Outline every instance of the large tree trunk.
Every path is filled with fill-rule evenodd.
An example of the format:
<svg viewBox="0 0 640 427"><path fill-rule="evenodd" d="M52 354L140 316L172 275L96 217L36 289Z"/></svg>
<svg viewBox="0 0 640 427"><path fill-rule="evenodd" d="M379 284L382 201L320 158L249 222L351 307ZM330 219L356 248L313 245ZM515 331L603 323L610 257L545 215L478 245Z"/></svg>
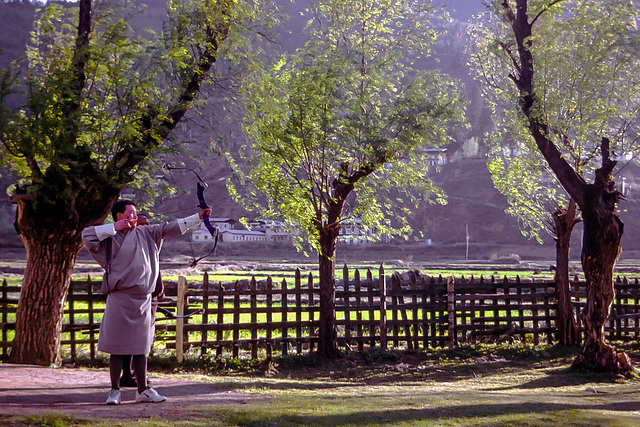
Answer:
<svg viewBox="0 0 640 427"><path fill-rule="evenodd" d="M47 366L60 364L60 336L62 327L63 311L69 287L72 270L83 243L76 231L64 231L62 224L59 228L48 229L44 220L41 228L33 218L29 219L25 213L25 207L31 204L21 199L18 203L18 212L16 223L26 249L27 260L16 317L16 328L9 359L10 363L43 365Z"/></svg>
<svg viewBox="0 0 640 427"><path fill-rule="evenodd" d="M587 307L583 314L585 329L585 338L582 350L571 366L577 368L585 368L593 370L629 372L633 367L626 353L617 351L605 341L604 325L610 314L615 294L613 277L615 264L621 251L621 239L623 232L623 224L615 213L615 204L619 195L612 187L613 182L602 174L602 169L599 169L596 178L596 183L590 189L585 205L582 209L584 220L584 240L581 258L583 270L585 274L587 287ZM608 143L603 143L603 168L607 167L608 159Z"/></svg>
<svg viewBox="0 0 640 427"><path fill-rule="evenodd" d="M555 279L557 306L555 319L556 323L558 343L562 346L571 346L576 345L579 341L579 336L576 319L574 313L571 298L571 291L569 273L569 262L571 235L574 227L577 222L576 217L576 203L571 199L568 209L558 207L553 216L553 230L555 235L556 249L556 266Z"/></svg>
<svg viewBox="0 0 640 427"><path fill-rule="evenodd" d="M318 353L323 357L331 359L339 357L339 352L337 342L337 336L335 308L335 264L336 244L339 227L337 223L323 226L320 236L319 271L320 303L320 320Z"/></svg>

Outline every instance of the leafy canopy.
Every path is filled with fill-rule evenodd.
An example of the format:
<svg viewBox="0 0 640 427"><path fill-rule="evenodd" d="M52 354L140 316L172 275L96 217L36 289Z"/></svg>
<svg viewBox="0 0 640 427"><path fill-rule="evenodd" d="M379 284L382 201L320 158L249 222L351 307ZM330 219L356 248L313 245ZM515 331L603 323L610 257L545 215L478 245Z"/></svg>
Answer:
<svg viewBox="0 0 640 427"><path fill-rule="evenodd" d="M599 164L598 150L601 137L606 136L612 140L612 148L616 154L638 153L638 123L640 107L639 54L640 40L637 32L638 2L623 0L590 0L544 1L528 1L530 16L538 18L534 21L534 36L530 47L536 65L534 86L540 99L535 111L549 127L549 135L574 169L588 181ZM521 220L523 234L539 239L550 212L558 205L568 206L568 198L540 154L530 136L527 123L519 109L519 94L512 80L519 72L514 62L516 45L499 1L492 1L493 13L489 13L469 28L470 64L483 88L483 94L493 112L494 129L488 137L490 157L488 165L497 188L506 195L510 205L507 211Z"/></svg>
<svg viewBox="0 0 640 427"><path fill-rule="evenodd" d="M131 24L145 9L124 1L96 1L92 3L90 36L84 45L78 36L78 6L50 2L39 12L24 64L17 63L0 75L0 141L5 147L1 157L26 184L37 203L54 204L61 200L75 200L90 186L99 186L113 193L137 178L139 189L154 189L152 175L146 168L158 155L177 152L180 145L170 140L170 133L187 111L204 105L197 95L206 91L217 76L212 66L222 56L230 63L250 64L248 27L265 28L276 22L271 2L228 0L175 0L169 2L164 24L155 29L134 28ZM87 201L90 207L96 201Z"/></svg>
<svg viewBox="0 0 640 427"><path fill-rule="evenodd" d="M237 167L254 186L253 196L264 195L260 210L263 216L274 216L298 225L304 231L299 237L317 248L319 231L322 226L360 218L366 227L373 227L380 233L408 233L407 217L412 207L422 202L444 201L444 194L435 187L427 175L427 148L443 146L454 137L463 120L463 96L455 81L440 73L422 69L444 20L444 15L425 2L393 0L359 1L328 0L314 2L307 12L306 43L293 53L280 56L261 74L256 74L245 86L246 113L245 128L247 140L242 163ZM333 206L352 186L355 193L350 195L339 215L330 216ZM259 201L258 197L244 198L249 208Z"/></svg>

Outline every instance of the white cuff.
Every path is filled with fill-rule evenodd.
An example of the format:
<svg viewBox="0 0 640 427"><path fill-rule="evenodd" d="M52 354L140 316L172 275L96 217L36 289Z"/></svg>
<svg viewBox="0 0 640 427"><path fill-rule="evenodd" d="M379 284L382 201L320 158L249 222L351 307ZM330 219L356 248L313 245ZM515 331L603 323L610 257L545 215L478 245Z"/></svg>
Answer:
<svg viewBox="0 0 640 427"><path fill-rule="evenodd" d="M101 241L116 234L115 228L115 224L113 223L109 223L101 225L94 227L97 238Z"/></svg>
<svg viewBox="0 0 640 427"><path fill-rule="evenodd" d="M190 216L189 217L177 219L182 234L183 234L188 230L200 224L201 221L198 213L195 214Z"/></svg>

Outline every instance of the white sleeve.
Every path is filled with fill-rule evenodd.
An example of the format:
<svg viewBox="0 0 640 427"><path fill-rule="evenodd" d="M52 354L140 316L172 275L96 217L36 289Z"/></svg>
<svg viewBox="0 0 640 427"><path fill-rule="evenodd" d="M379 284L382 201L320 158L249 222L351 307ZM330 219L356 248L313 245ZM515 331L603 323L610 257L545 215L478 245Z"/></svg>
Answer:
<svg viewBox="0 0 640 427"><path fill-rule="evenodd" d="M187 230L188 230L200 224L201 221L198 213L195 214L185 218L181 218L177 220L181 231L183 235Z"/></svg>
<svg viewBox="0 0 640 427"><path fill-rule="evenodd" d="M94 228L97 238L101 241L116 234L115 227L114 223L108 223L103 225L95 226Z"/></svg>

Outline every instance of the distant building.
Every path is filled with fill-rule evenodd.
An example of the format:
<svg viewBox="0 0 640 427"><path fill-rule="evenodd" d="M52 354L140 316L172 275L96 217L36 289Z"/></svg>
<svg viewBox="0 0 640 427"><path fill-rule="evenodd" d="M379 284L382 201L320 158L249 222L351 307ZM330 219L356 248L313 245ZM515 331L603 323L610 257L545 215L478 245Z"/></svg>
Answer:
<svg viewBox="0 0 640 427"><path fill-rule="evenodd" d="M267 237L265 232L249 230L220 230L219 237L220 241L228 243L251 242L267 242Z"/></svg>
<svg viewBox="0 0 640 427"><path fill-rule="evenodd" d="M280 221L272 220L256 220L249 224L252 231L260 231L265 233L268 242L289 242L291 239L290 231L291 227L286 226L286 224Z"/></svg>
<svg viewBox="0 0 640 427"><path fill-rule="evenodd" d="M428 148L423 150L427 158L426 162L427 166L441 166L447 164L447 152L446 148Z"/></svg>
<svg viewBox="0 0 640 427"><path fill-rule="evenodd" d="M363 244L373 240L374 230L372 229L366 229L363 225L361 219L356 218L343 222L341 225L338 238L338 242L351 245Z"/></svg>
<svg viewBox="0 0 640 427"><path fill-rule="evenodd" d="M219 229L219 241L228 243L251 242L287 242L291 241L290 230L283 222L272 220L259 220L249 223L250 229L234 229L237 221L229 218L210 218L211 224ZM192 241L197 242L207 242L213 239L203 223L192 231Z"/></svg>
<svg viewBox="0 0 640 427"><path fill-rule="evenodd" d="M222 231L233 230L237 221L230 218L216 218L210 217L209 222L215 227L219 229L220 233L222 233ZM211 235L204 224L205 223L201 223L200 225L192 230L192 241L197 242L206 242L212 240L212 236Z"/></svg>

